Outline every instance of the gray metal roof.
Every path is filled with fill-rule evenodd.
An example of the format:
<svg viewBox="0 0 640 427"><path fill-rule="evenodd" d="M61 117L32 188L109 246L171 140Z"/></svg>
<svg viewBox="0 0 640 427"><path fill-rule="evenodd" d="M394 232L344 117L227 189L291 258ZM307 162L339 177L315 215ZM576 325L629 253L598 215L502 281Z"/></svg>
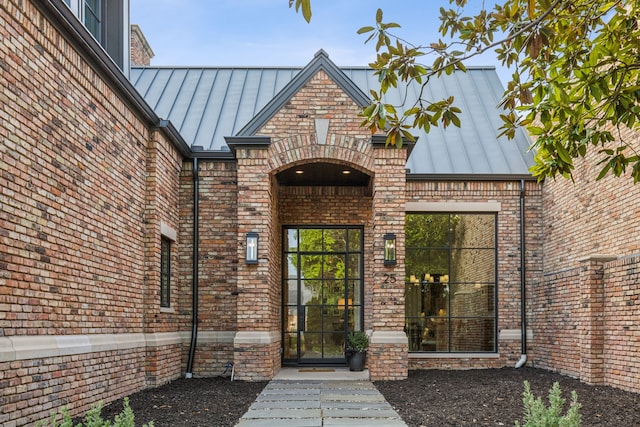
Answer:
<svg viewBox="0 0 640 427"><path fill-rule="evenodd" d="M228 149L224 137L238 135L263 109L267 110L283 89L289 88L300 72L318 65L318 54L308 67L157 67L132 68L130 78L135 87L159 116L170 121L188 144L216 151ZM533 154L528 151L530 141L524 131L518 131L514 140L496 137L501 123L497 106L504 90L493 67L470 67L466 73L459 72L431 79L424 94L430 99L437 100L454 95L456 105L462 109L462 127L432 128L429 134L419 131L413 132L419 139L407 163L411 175L516 175L529 176L528 167L533 164ZM365 94L380 87L372 69L362 67L340 67L341 71ZM403 90L399 88L387 92L386 101L399 106L404 96ZM406 105L410 106L417 97L419 87L409 87ZM329 61L329 69L333 63Z"/></svg>

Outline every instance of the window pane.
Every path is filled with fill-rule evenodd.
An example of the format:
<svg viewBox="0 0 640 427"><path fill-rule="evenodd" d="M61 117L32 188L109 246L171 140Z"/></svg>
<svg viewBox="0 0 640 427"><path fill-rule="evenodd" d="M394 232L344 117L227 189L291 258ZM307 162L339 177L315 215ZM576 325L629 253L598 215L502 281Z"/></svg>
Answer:
<svg viewBox="0 0 640 427"><path fill-rule="evenodd" d="M450 284L451 300L450 308L451 310L451 316L469 317L480 316L494 316L494 307L495 289L494 285L477 283L472 285L458 285Z"/></svg>
<svg viewBox="0 0 640 427"><path fill-rule="evenodd" d="M297 349L298 337L297 333L284 333L284 358L289 359L297 358ZM304 340L301 347L301 351L303 354L305 350L304 347Z"/></svg>
<svg viewBox="0 0 640 427"><path fill-rule="evenodd" d="M283 292L284 298L284 305L291 304L297 304L298 300L298 294L297 283L296 279L290 279L285 281L285 288Z"/></svg>
<svg viewBox="0 0 640 427"><path fill-rule="evenodd" d="M446 214L407 214L405 219L406 239L406 247L446 247L449 243L449 216Z"/></svg>
<svg viewBox="0 0 640 427"><path fill-rule="evenodd" d="M285 332L295 332L298 330L297 319L298 321L297 310L297 306L288 306L284 312L285 317L284 321L285 327Z"/></svg>
<svg viewBox="0 0 640 427"><path fill-rule="evenodd" d="M323 229L299 229L300 239L300 251L309 252L321 252L323 249Z"/></svg>
<svg viewBox="0 0 640 427"><path fill-rule="evenodd" d="M102 41L101 32L101 0L85 0L84 17L84 22L86 27L93 36L100 42Z"/></svg>
<svg viewBox="0 0 640 427"><path fill-rule="evenodd" d="M323 304L338 305L340 300L344 300L345 294L344 281L338 280L324 280L323 300Z"/></svg>
<svg viewBox="0 0 640 427"><path fill-rule="evenodd" d="M324 334L324 358L337 358L344 357L344 331L339 333L332 333Z"/></svg>
<svg viewBox="0 0 640 427"><path fill-rule="evenodd" d="M309 305L305 307L305 325L300 325L305 332L309 331L312 332L318 332L322 331L322 306L315 306L317 305L309 306Z"/></svg>
<svg viewBox="0 0 640 427"><path fill-rule="evenodd" d="M425 280L429 281L431 277L435 277L449 274L449 257L450 251L445 249L407 249L405 257L405 268L409 279L413 275L419 280Z"/></svg>
<svg viewBox="0 0 640 427"><path fill-rule="evenodd" d="M324 243L326 252L346 252L346 229L325 229L324 232Z"/></svg>
<svg viewBox="0 0 640 427"><path fill-rule="evenodd" d="M296 229L288 229L287 232L287 251L291 251L292 252L297 250L298 246L298 230Z"/></svg>
<svg viewBox="0 0 640 427"><path fill-rule="evenodd" d="M318 304L321 302L322 294L322 280L301 280L301 304Z"/></svg>
<svg viewBox="0 0 640 427"><path fill-rule="evenodd" d="M466 352L481 352L494 351L494 335L495 331L493 318L489 319L451 319L451 325L452 329L451 334L451 351Z"/></svg>
<svg viewBox="0 0 640 427"><path fill-rule="evenodd" d="M361 277L361 257L358 253L357 255L349 255L348 258L349 265L348 272L348 278L353 279L357 279Z"/></svg>
<svg viewBox="0 0 640 427"><path fill-rule="evenodd" d="M284 277L292 279L298 277L298 271L297 266L298 262L297 254L289 254L285 257L287 257L287 261L284 267L285 271L284 272Z"/></svg>
<svg viewBox="0 0 640 427"><path fill-rule="evenodd" d="M302 278L309 279L316 279L322 277L322 255L300 255L300 274Z"/></svg>
<svg viewBox="0 0 640 427"><path fill-rule="evenodd" d="M323 329L324 332L340 332L344 333L344 323L345 309L337 306L325 306L324 310Z"/></svg>
<svg viewBox="0 0 640 427"><path fill-rule="evenodd" d="M491 248L495 247L495 215L479 215L466 214L462 215L452 215L451 221L452 235L451 247L480 248Z"/></svg>
<svg viewBox="0 0 640 427"><path fill-rule="evenodd" d="M323 276L325 279L332 278L345 278L345 255L325 255L324 258L324 272Z"/></svg>
<svg viewBox="0 0 640 427"><path fill-rule="evenodd" d="M169 240L163 237L161 239L161 248L160 271L160 307L170 307L170 294L171 266L170 268L171 260L171 244Z"/></svg>
<svg viewBox="0 0 640 427"><path fill-rule="evenodd" d="M357 229L349 229L348 232L348 249L351 253L352 252L356 251L357 252L361 250L361 230Z"/></svg>
<svg viewBox="0 0 640 427"><path fill-rule="evenodd" d="M474 283L478 282L483 283L495 283L495 249L453 249L451 252L452 267L451 265L450 282Z"/></svg>

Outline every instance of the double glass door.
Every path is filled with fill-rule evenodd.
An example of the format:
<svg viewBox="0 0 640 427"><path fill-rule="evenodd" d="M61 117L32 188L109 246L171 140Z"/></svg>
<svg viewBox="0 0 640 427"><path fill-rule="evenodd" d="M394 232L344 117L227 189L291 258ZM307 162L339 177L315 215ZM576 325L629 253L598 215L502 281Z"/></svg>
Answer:
<svg viewBox="0 0 640 427"><path fill-rule="evenodd" d="M362 227L285 227L283 238L283 364L288 365L301 365L310 364L321 365L344 364L346 360L344 350L346 336L350 331L361 330L363 315L362 307L363 233Z"/></svg>

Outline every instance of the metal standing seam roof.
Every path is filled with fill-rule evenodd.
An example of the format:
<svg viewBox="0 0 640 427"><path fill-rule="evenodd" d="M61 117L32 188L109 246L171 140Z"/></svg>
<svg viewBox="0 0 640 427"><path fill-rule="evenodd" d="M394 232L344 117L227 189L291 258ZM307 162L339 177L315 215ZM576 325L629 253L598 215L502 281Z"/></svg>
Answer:
<svg viewBox="0 0 640 427"><path fill-rule="evenodd" d="M144 67L131 69L131 81L158 116L169 120L191 146L201 146L206 150L229 150L224 137L235 136L293 80L305 67ZM454 95L456 105L462 110L460 127L433 127L428 134L420 130L412 132L419 138L407 163L410 175L530 175L528 169L533 163L533 153L529 152L530 141L524 130L517 131L515 139L497 138L501 124L500 111L497 105L504 91L494 67L469 67L466 73L458 72L431 79L425 92L427 98L437 100ZM363 67L338 67L365 95L380 85L372 69ZM384 99L398 105L405 96L407 109L417 98L419 87L415 85L408 88L391 88Z"/></svg>

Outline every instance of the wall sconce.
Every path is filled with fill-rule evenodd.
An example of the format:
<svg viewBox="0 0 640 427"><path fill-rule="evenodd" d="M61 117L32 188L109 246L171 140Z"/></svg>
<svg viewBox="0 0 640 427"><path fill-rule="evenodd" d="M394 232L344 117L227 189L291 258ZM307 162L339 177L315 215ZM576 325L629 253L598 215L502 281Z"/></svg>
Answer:
<svg viewBox="0 0 640 427"><path fill-rule="evenodd" d="M384 266L391 266L396 265L396 238L395 234L388 233L383 236L384 244Z"/></svg>
<svg viewBox="0 0 640 427"><path fill-rule="evenodd" d="M254 232L248 232L246 235L246 264L258 264L258 234Z"/></svg>

